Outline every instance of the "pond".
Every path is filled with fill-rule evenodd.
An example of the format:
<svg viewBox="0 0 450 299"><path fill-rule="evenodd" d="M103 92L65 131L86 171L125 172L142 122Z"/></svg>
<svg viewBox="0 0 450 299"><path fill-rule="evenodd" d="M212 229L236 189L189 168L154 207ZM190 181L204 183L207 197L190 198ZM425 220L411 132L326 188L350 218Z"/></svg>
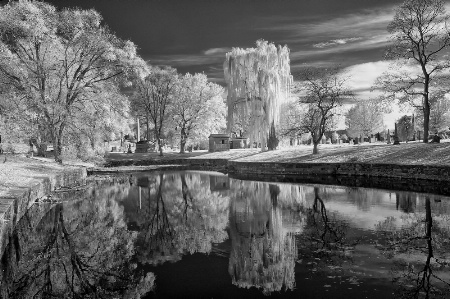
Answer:
<svg viewBox="0 0 450 299"><path fill-rule="evenodd" d="M59 202L34 204L10 234L1 261L1 298L199 298L262 298L266 297L327 298L450 298L450 198L431 194L311 184L251 181L235 179L221 173L193 171L163 171L112 178L98 178L89 188L73 193L60 192L52 196Z"/></svg>

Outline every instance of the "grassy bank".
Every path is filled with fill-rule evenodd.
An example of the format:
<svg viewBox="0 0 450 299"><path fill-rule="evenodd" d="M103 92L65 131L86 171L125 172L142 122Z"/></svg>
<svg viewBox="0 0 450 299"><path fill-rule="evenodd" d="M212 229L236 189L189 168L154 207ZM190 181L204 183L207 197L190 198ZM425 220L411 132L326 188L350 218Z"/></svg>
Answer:
<svg viewBox="0 0 450 299"><path fill-rule="evenodd" d="M209 153L206 151L198 151L190 153L182 154L172 152L166 153L162 158L156 153L135 154L115 153L108 153L106 157L107 162L133 161L135 165L139 165L139 161L151 161L155 163L166 163L176 162L180 160L203 159L207 160L212 159L231 160L245 162L264 162L287 163L355 163L353 162L376 164L387 164L424 165L450 165L450 142L437 144L425 144L417 142L409 143L404 143L395 146L381 143L354 145L321 145L319 155L312 155L312 146L300 146L266 152L263 153L255 149L245 149L233 150L222 152Z"/></svg>
<svg viewBox="0 0 450 299"><path fill-rule="evenodd" d="M430 144L416 142L412 143L403 143L399 145L390 145L381 143L369 144L370 143L355 146L343 145L325 145L321 147L318 155L312 155L311 147L307 146L303 146L280 150L262 153L236 159L236 161L249 162L306 163L341 163L352 162L376 164L393 164L416 165L450 165L450 143Z"/></svg>
<svg viewBox="0 0 450 299"><path fill-rule="evenodd" d="M5 197L14 197L17 192L36 184L40 183L45 178L56 175L63 172L68 169L78 168L81 163L77 164L76 163L72 164L66 163L62 165L58 164L49 158L27 158L23 155L16 155L4 154L0 156L0 198ZM89 164L85 164L82 166L94 166Z"/></svg>

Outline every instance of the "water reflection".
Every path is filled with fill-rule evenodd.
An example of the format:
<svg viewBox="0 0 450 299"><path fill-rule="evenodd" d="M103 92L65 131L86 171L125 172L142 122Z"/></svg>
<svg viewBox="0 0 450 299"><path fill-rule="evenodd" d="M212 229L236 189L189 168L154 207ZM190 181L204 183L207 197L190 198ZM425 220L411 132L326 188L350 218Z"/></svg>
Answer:
<svg viewBox="0 0 450 299"><path fill-rule="evenodd" d="M232 188L230 208L230 234L232 245L229 262L229 272L232 278L232 283L240 287L252 287L261 288L264 294L269 294L274 291L280 291L283 287L288 290L292 290L295 286L294 268L297 255L297 250L294 235L301 232L303 228L304 216L293 204L298 204L292 201L294 197L279 196L283 187L283 193L291 191L291 186L282 186L260 182L238 181L232 181Z"/></svg>
<svg viewBox="0 0 450 299"><path fill-rule="evenodd" d="M154 278L152 274L145 276L135 270L137 265L131 262L136 234L128 231L123 218L123 210L115 200L123 188L102 186L103 187L84 192L82 200L63 203L34 205L25 215L9 237L9 243L2 256L1 298L109 298L119 296L123 298L135 298L148 292L152 286Z"/></svg>
<svg viewBox="0 0 450 299"><path fill-rule="evenodd" d="M156 273L156 292L158 296L183 296L183 290L173 293L173 276L164 283L164 271L175 271L180 278L186 272L193 288L216 283L215 279L227 280L221 287L224 297L245 297L251 292L268 295L277 292L294 295L310 294L314 297L330 297L338 293L344 297L378 298L382 295L373 290L386 290L383 296L390 296L394 289L398 289L397 296L403 298L444 298L450 294L450 202L448 198L407 192L391 192L372 189L262 182L233 179L219 173L183 171L133 175L125 180L111 184L103 183L76 196L80 199L52 205L38 205L33 207L9 236L8 246L2 256L1 298L29 298L33 297L80 298L100 297L135 298L145 295L151 288ZM212 256L222 260L221 266L212 266L218 274L197 281L185 262L194 256L196 265L217 262ZM203 294L198 297L216 297Z"/></svg>
<svg viewBox="0 0 450 299"><path fill-rule="evenodd" d="M229 197L217 192L211 192L208 175L184 173L160 173L153 176L137 178L138 187L131 190L130 198L139 199L139 203L135 200L128 202L127 217L132 221L138 231L137 240L137 258L141 263L157 265L169 261L179 261L185 253L210 253L213 243L223 242L227 237L227 233Z"/></svg>
<svg viewBox="0 0 450 299"><path fill-rule="evenodd" d="M392 270L393 280L399 284L398 293L400 298L446 298L450 293L450 276L449 272L450 260L450 219L448 214L443 214L439 210L439 205L433 205L430 196L425 197L424 211L415 211L415 201L410 193L403 202L403 210L410 214L404 215L401 219L388 218L384 221L379 223L378 230L385 235L384 243L379 246L383 253L393 260L395 265ZM440 203L440 198L435 200Z"/></svg>
<svg viewBox="0 0 450 299"><path fill-rule="evenodd" d="M346 236L349 225L338 213L328 211L325 202L331 196L330 191L325 188L316 187L313 187L313 199L312 203L306 206L306 211L307 219L304 233L299 236L299 240L302 257L311 260L315 260L315 267L333 264L339 264L345 259L349 258L357 241L350 243Z"/></svg>

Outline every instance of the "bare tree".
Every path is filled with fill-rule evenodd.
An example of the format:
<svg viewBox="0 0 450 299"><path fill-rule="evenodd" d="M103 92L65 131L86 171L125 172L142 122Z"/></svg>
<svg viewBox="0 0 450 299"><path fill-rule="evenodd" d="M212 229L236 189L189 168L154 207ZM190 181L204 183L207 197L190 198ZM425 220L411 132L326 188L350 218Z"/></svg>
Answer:
<svg viewBox="0 0 450 299"><path fill-rule="evenodd" d="M313 150L313 154L318 154L318 145L327 129L333 124L332 120L336 109L342 105L344 99L353 97L353 93L345 86L349 77L342 76L339 72L338 68L330 69L307 69L300 73L299 78L301 81L301 89L303 93L299 98L299 104L306 108L306 112L300 122L296 123L289 131L305 132L311 132L312 141L314 146Z"/></svg>
<svg viewBox="0 0 450 299"><path fill-rule="evenodd" d="M401 102L408 102L415 106L419 106L423 112L424 143L428 143L430 113L433 94L442 92L443 84L431 84L442 80L441 76L444 70L450 68L449 60L443 60L443 56L450 45L450 38L447 23L450 16L445 12L444 1L440 0L407 0L397 9L393 21L389 24L388 29L395 43L388 50L386 58L394 60L394 69L382 75L377 81L376 86L385 89L387 99L399 98ZM419 66L420 71L410 70Z"/></svg>

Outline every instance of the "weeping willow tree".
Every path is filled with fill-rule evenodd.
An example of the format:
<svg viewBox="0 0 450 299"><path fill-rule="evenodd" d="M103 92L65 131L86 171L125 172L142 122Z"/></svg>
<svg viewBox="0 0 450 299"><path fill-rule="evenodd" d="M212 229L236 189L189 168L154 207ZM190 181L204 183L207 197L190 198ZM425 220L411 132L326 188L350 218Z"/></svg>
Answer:
<svg viewBox="0 0 450 299"><path fill-rule="evenodd" d="M224 67L225 79L228 85L228 95L227 99L228 109L227 129L230 133L235 124L240 124L245 137L249 137L252 147L254 142L261 145L262 152L267 146L270 151L277 148L276 130L279 118L279 112L281 103L288 98L292 79L290 72L289 50L287 46L281 47L263 40L258 40L255 48L244 49L240 48L233 48L231 52L227 53Z"/></svg>

